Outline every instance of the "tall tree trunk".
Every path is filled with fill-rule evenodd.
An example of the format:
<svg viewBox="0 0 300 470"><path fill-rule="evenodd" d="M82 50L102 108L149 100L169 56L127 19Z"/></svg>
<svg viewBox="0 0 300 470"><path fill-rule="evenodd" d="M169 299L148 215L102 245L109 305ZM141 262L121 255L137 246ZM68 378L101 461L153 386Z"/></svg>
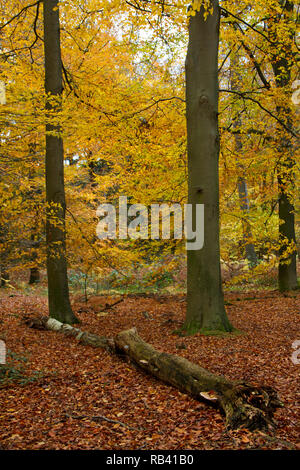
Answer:
<svg viewBox="0 0 300 470"><path fill-rule="evenodd" d="M218 113L218 54L220 19L220 10L218 1L212 0L214 11L205 21L203 8L194 16L190 16L189 29L189 42L186 63L186 91L188 154L188 172L189 202L195 210L196 204L205 204L204 246L202 250L188 251L187 296L187 312L184 328L189 335L201 331L207 333L215 331L232 331L232 327L226 315L222 288L220 263L219 228L219 146Z"/></svg>
<svg viewBox="0 0 300 470"><path fill-rule="evenodd" d="M279 151L279 163L277 166L277 171L279 210L279 240L281 244L278 275L279 291L290 291L298 288L297 275L297 254L295 228L295 209L292 199L292 193L295 184L294 179L294 173L295 161L293 153L294 149L291 137L280 129L277 136L277 147ZM273 53L272 64L277 88L284 88L290 84L291 80L291 68L295 60L291 52L292 50L287 43L283 47L281 39L277 37L278 32L271 23L270 30L274 44L278 43L277 53ZM282 17L280 14L278 20L285 23L289 31L288 22L294 10L294 2L287 1L282 5L283 9ZM291 127L291 109L287 106L283 107L278 104L277 109L278 116L286 122L288 127ZM290 37L291 44L293 40L293 33ZM280 0L278 4L283 4Z"/></svg>
<svg viewBox="0 0 300 470"><path fill-rule="evenodd" d="M59 124L46 123L46 185L47 207L46 233L47 249L47 264L49 311L51 317L66 323L74 323L78 321L71 308L69 297L65 235L65 214L64 161L63 141L61 135L61 128ZM60 32L58 0L44 0L44 37L45 59L45 88L47 95L47 110L52 113L59 113L61 109L62 81L62 67L60 43Z"/></svg>

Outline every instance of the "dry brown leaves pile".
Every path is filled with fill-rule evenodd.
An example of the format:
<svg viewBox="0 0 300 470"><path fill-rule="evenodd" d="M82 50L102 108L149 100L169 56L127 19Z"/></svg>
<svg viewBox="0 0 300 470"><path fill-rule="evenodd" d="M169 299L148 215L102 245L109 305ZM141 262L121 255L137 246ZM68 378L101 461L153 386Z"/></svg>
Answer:
<svg viewBox="0 0 300 470"><path fill-rule="evenodd" d="M114 299L94 298L87 305L74 299L74 310L82 321L81 329L112 337L121 330L136 326L141 337L161 350L181 355L216 373L234 379L273 386L286 406L276 412L277 428L276 433L251 433L244 431L226 432L223 418L218 411L189 397L145 374L123 359L105 352L77 344L75 340L56 333L32 330L22 324L23 314L35 316L47 313L46 298L17 294L13 297L1 292L0 303L0 335L5 337L8 348L22 355L26 354L29 360L28 374L38 370L44 374L38 381L25 386L13 385L0 390L0 445L5 449L139 449L143 450L206 449L299 449L297 422L299 426L299 396L297 385L300 367L292 362L292 343L299 338L300 294L284 296L274 292L249 292L245 294L227 294L227 311L234 326L243 331L244 335L223 337L179 337L173 332L182 325L185 309L185 297L128 297L113 308L103 311L105 304L113 303Z"/></svg>

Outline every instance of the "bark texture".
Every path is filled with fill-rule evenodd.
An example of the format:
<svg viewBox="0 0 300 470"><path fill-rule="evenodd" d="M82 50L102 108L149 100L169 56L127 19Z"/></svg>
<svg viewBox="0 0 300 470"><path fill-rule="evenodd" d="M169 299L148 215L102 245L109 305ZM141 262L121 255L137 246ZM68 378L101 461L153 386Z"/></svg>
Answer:
<svg viewBox="0 0 300 470"><path fill-rule="evenodd" d="M26 322L30 327L60 332L67 336L75 337L80 343L94 347L99 347L112 352L125 355L131 359L136 365L148 373L190 395L199 400L204 400L209 403L213 402L220 407L226 418L226 424L228 428L233 429L244 427L250 430L263 429L274 426L273 414L276 409L282 405L278 399L276 392L271 387L256 387L240 382L232 382L222 376L216 375L182 357L158 351L139 337L135 328L121 332L113 339L108 338L89 333L85 333L78 329L62 323L56 320L44 317L39 319L27 319Z"/></svg>
<svg viewBox="0 0 300 470"><path fill-rule="evenodd" d="M232 382L221 376L215 375L182 357L157 351L150 345L146 343L139 337L135 328L119 333L115 339L116 349L121 351L131 358L137 365L149 373L198 399L204 399L210 401L216 401L223 411L226 417L226 424L228 428L233 429L244 427L250 429L265 429L273 425L272 416L274 411L280 404L275 391L268 387L256 387L238 382ZM214 391L213 395L207 393Z"/></svg>
<svg viewBox="0 0 300 470"><path fill-rule="evenodd" d="M204 19L203 9L194 16L190 17L189 28L189 42L186 63L186 105L188 152L188 201L195 211L196 204L204 204L205 208L204 227L204 247L200 250L188 251L187 290L187 314L184 328L190 335L200 330L204 332L219 331L233 331L226 314L222 289L220 263L219 220L219 171L218 167L219 157L218 102L218 56L220 11L218 1L212 0L214 12Z"/></svg>
<svg viewBox="0 0 300 470"><path fill-rule="evenodd" d="M47 207L46 233L47 249L47 264L49 311L51 317L70 324L77 322L77 319L73 313L70 304L67 271L65 234L65 211L66 207L64 183L64 158L63 141L61 135L61 128L58 117L56 122L48 123L46 127L46 185ZM62 79L62 67L60 41L60 28L58 4L58 0L44 0L44 37L45 59L45 88L47 95L47 102L48 118L52 115L58 115L61 109L61 97L63 88Z"/></svg>

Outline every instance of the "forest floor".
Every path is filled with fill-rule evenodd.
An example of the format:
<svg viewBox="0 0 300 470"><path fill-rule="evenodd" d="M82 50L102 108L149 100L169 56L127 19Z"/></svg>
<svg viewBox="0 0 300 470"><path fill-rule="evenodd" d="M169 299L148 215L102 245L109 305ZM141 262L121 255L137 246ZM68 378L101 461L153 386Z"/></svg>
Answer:
<svg viewBox="0 0 300 470"><path fill-rule="evenodd" d="M129 296L113 308L104 311L106 304L112 304L120 298L94 297L86 304L77 297L73 299L74 310L82 322L80 329L111 337L120 331L135 326L143 339L161 350L183 356L215 373L229 378L275 387L285 406L276 412L277 430L273 432L226 431L223 418L218 410L199 402L145 374L123 359L103 351L80 345L75 340L56 333L29 329L22 322L23 314L34 316L47 313L46 297L35 295L25 295L20 291L0 292L0 339L5 339L8 348L16 354L27 357L26 374L32 377L35 371L40 371L40 377L24 385L10 384L0 389L0 448L11 449L115 449L165 450L186 449L201 450L226 449L299 449L299 366L292 362L293 342L300 339L300 293L284 296L276 292L226 293L227 311L233 325L244 333L240 335L208 337L204 336L180 337L173 332L182 325L186 306L184 296Z"/></svg>

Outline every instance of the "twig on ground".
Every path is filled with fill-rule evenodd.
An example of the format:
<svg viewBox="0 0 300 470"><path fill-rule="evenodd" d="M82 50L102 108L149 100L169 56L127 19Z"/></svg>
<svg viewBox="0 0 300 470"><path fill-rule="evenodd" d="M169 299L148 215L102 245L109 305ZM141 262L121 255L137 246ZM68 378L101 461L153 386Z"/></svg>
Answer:
<svg viewBox="0 0 300 470"><path fill-rule="evenodd" d="M111 419L101 415L92 416L86 415L74 415L67 413L66 412L66 416L73 419L88 419L95 422L102 421L102 420L113 424L117 424L121 426L126 427L131 430L140 431L144 429L142 428L136 428L129 425L120 421Z"/></svg>

